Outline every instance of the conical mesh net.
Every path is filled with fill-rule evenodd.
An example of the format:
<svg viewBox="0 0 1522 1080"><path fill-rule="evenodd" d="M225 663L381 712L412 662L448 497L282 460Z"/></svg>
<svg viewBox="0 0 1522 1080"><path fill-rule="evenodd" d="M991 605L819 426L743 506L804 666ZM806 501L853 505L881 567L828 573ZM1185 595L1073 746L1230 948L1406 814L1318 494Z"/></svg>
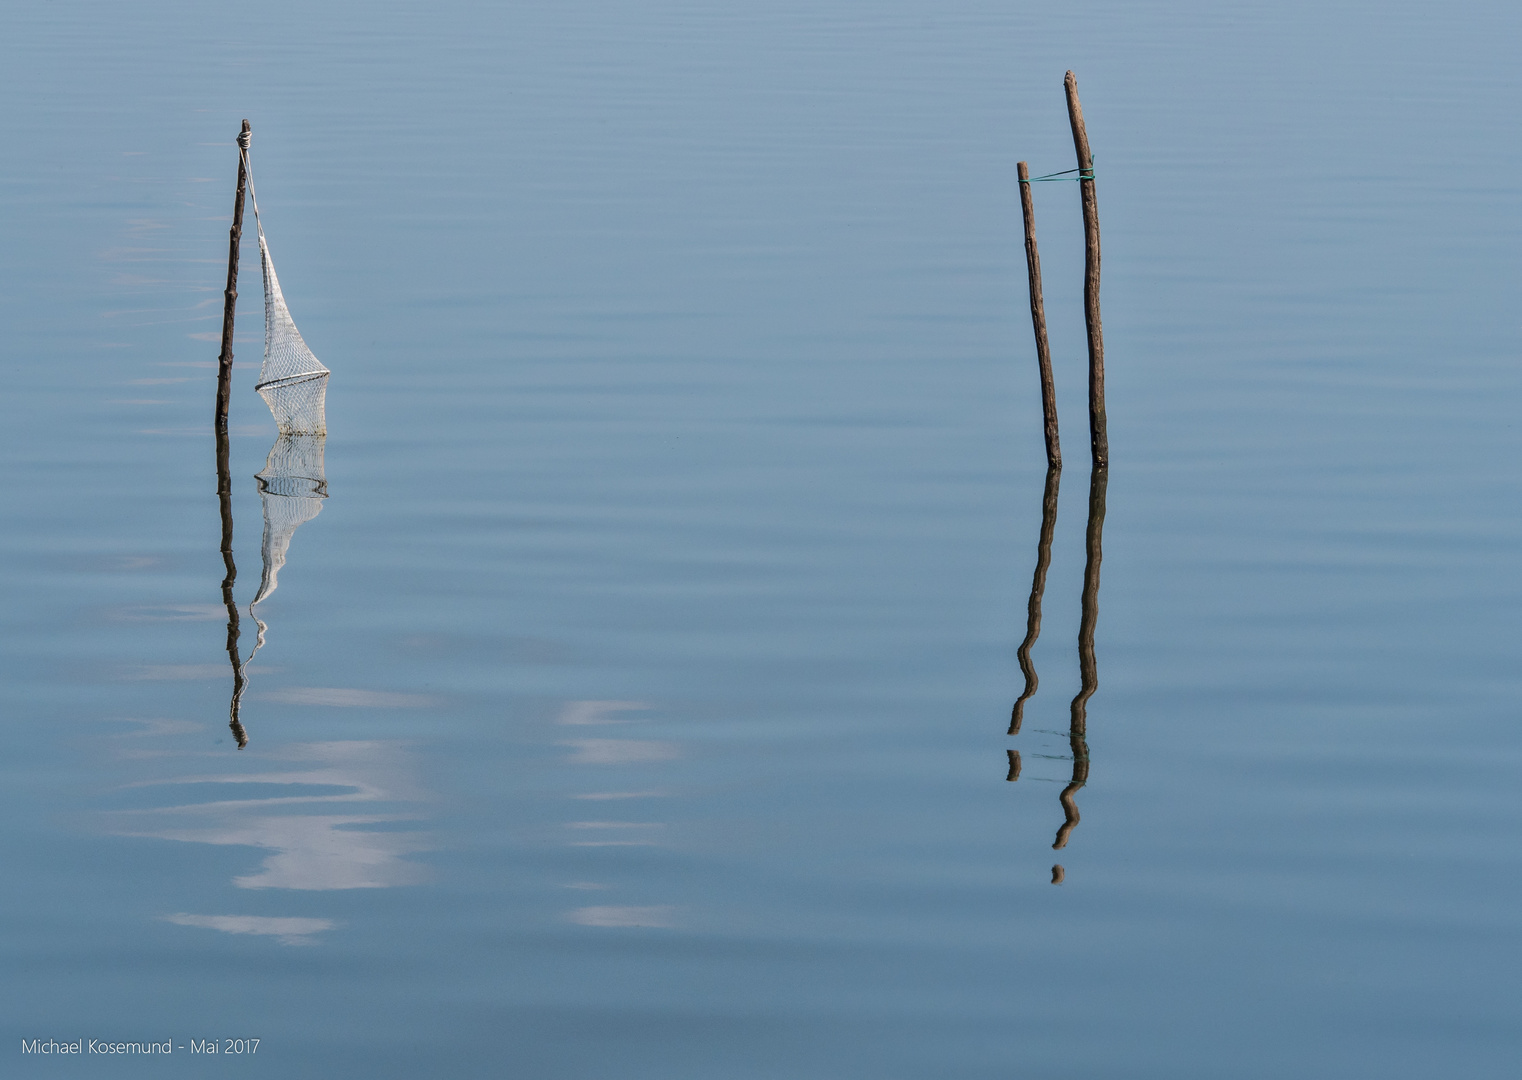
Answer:
<svg viewBox="0 0 1522 1080"><path fill-rule="evenodd" d="M265 353L258 383L255 388L268 404L281 435L322 435L326 433L325 414L325 395L330 372L311 352L294 323L282 294L263 230L249 168L249 188L255 214L262 268L265 305Z"/></svg>
<svg viewBox="0 0 1522 1080"><path fill-rule="evenodd" d="M329 373L307 346L295 325L286 306L261 227L259 237L265 296L265 353L257 390L269 407L282 435L325 435L325 396Z"/></svg>

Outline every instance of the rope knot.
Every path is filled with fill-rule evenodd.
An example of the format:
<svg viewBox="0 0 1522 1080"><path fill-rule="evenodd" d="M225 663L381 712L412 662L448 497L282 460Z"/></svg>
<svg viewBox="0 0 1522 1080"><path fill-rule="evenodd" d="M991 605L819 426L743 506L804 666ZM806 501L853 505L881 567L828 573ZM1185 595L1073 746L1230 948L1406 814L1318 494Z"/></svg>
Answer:
<svg viewBox="0 0 1522 1080"><path fill-rule="evenodd" d="M239 134L237 138L237 142L241 149L246 150L250 149L251 137L251 132L244 128Z"/></svg>

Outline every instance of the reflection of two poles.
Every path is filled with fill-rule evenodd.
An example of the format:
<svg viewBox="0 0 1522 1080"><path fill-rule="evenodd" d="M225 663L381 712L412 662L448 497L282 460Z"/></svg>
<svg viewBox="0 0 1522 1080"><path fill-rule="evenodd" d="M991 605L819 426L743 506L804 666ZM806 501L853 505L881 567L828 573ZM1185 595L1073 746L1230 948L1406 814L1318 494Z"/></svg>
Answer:
<svg viewBox="0 0 1522 1080"><path fill-rule="evenodd" d="M1080 691L1071 702L1069 740L1073 763L1071 779L1059 797L1066 818L1057 833L1053 849L1062 849L1080 818L1074 795L1089 779L1089 753L1086 741L1086 705L1098 686L1094 639L1098 613L1098 599L1107 477L1107 469L1097 465L1091 473L1079 641ZM1030 655L1040 631L1042 598L1051 557L1051 547L1055 525L1061 470L1059 466L1048 469L1043 500L1043 513L1037 560L1029 601L1027 632L1016 653L1025 679L1025 689L1014 704L1008 735L1020 733L1025 703L1037 692L1038 678ZM1009 748L1007 781L1017 781L1021 771L1020 751ZM1063 867L1053 866L1053 884L1062 882Z"/></svg>
<svg viewBox="0 0 1522 1080"><path fill-rule="evenodd" d="M1079 642L1080 690L1071 703L1069 739L1073 765L1071 779L1059 797L1065 821L1058 831L1052 848L1062 850L1080 819L1074 795L1089 779L1089 754L1086 738L1086 705L1098 686L1094 646L1109 460L1104 392L1103 340L1099 306L1100 250L1093 163L1073 72L1065 76L1065 92L1079 168L1034 180L1076 179L1080 186L1085 235L1085 310L1089 363L1089 410L1092 460ZM1019 734L1025 704L1035 693L1039 682L1030 654L1040 631L1042 597L1050 561L1062 466L1052 370L1042 295L1040 265L1033 224L1032 178L1024 161L1018 167L1028 271L1030 302L1042 391L1045 445L1048 461L1037 562L1028 606L1027 634L1016 652L1027 684L1013 707L1009 735ZM1017 781L1021 770L1020 751L1009 749L1007 781ZM1052 883L1062 883L1065 869L1060 864L1052 868Z"/></svg>

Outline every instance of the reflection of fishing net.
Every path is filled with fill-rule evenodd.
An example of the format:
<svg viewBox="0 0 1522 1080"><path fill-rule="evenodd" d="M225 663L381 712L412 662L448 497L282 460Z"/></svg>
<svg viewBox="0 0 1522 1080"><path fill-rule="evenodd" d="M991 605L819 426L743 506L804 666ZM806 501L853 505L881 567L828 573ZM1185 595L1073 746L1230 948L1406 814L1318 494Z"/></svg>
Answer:
<svg viewBox="0 0 1522 1080"><path fill-rule="evenodd" d="M263 507L264 528L261 550L263 570L260 588L250 607L263 601L276 589L278 572L284 566L289 545L297 527L317 516L327 495L324 462L325 437L321 435L296 435L282 434L270 450L265 469L256 475Z"/></svg>
<svg viewBox="0 0 1522 1080"><path fill-rule="evenodd" d="M249 191L255 213L262 267L265 302L265 355L256 389L267 403L282 435L325 435L325 396L329 372L308 348L289 313L269 254L249 169Z"/></svg>

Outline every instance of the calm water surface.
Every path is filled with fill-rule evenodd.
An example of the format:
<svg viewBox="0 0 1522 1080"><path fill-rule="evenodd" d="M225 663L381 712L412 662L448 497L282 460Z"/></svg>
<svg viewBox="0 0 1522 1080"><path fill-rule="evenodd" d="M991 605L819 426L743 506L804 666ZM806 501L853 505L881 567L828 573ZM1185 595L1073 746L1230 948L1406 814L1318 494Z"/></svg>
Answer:
<svg viewBox="0 0 1522 1080"><path fill-rule="evenodd" d="M1522 17L1508 4L815 4L587 3L546 6L271 5L221 13L193 3L15 5L0 18L0 311L8 408L0 436L0 653L4 1075L695 1077L1503 1077L1517 1070L1522 809L1517 314ZM332 375L322 511L294 533L241 709L248 747L234 740L211 411L237 124L246 115L269 240L295 320ZM1072 788L1088 507L1077 185L1035 191L1067 454L1023 728L1008 736L1046 488L1014 173L1073 166L1060 82L1076 70L1099 164L1111 447L1083 787ZM253 647L263 514L257 481L276 432L253 388L261 346L258 263L246 244L232 418L232 505L242 657ZM18 1050L27 1039L173 1040L169 1060L42 1058ZM253 1058L192 1056L191 1039L260 1038Z"/></svg>

